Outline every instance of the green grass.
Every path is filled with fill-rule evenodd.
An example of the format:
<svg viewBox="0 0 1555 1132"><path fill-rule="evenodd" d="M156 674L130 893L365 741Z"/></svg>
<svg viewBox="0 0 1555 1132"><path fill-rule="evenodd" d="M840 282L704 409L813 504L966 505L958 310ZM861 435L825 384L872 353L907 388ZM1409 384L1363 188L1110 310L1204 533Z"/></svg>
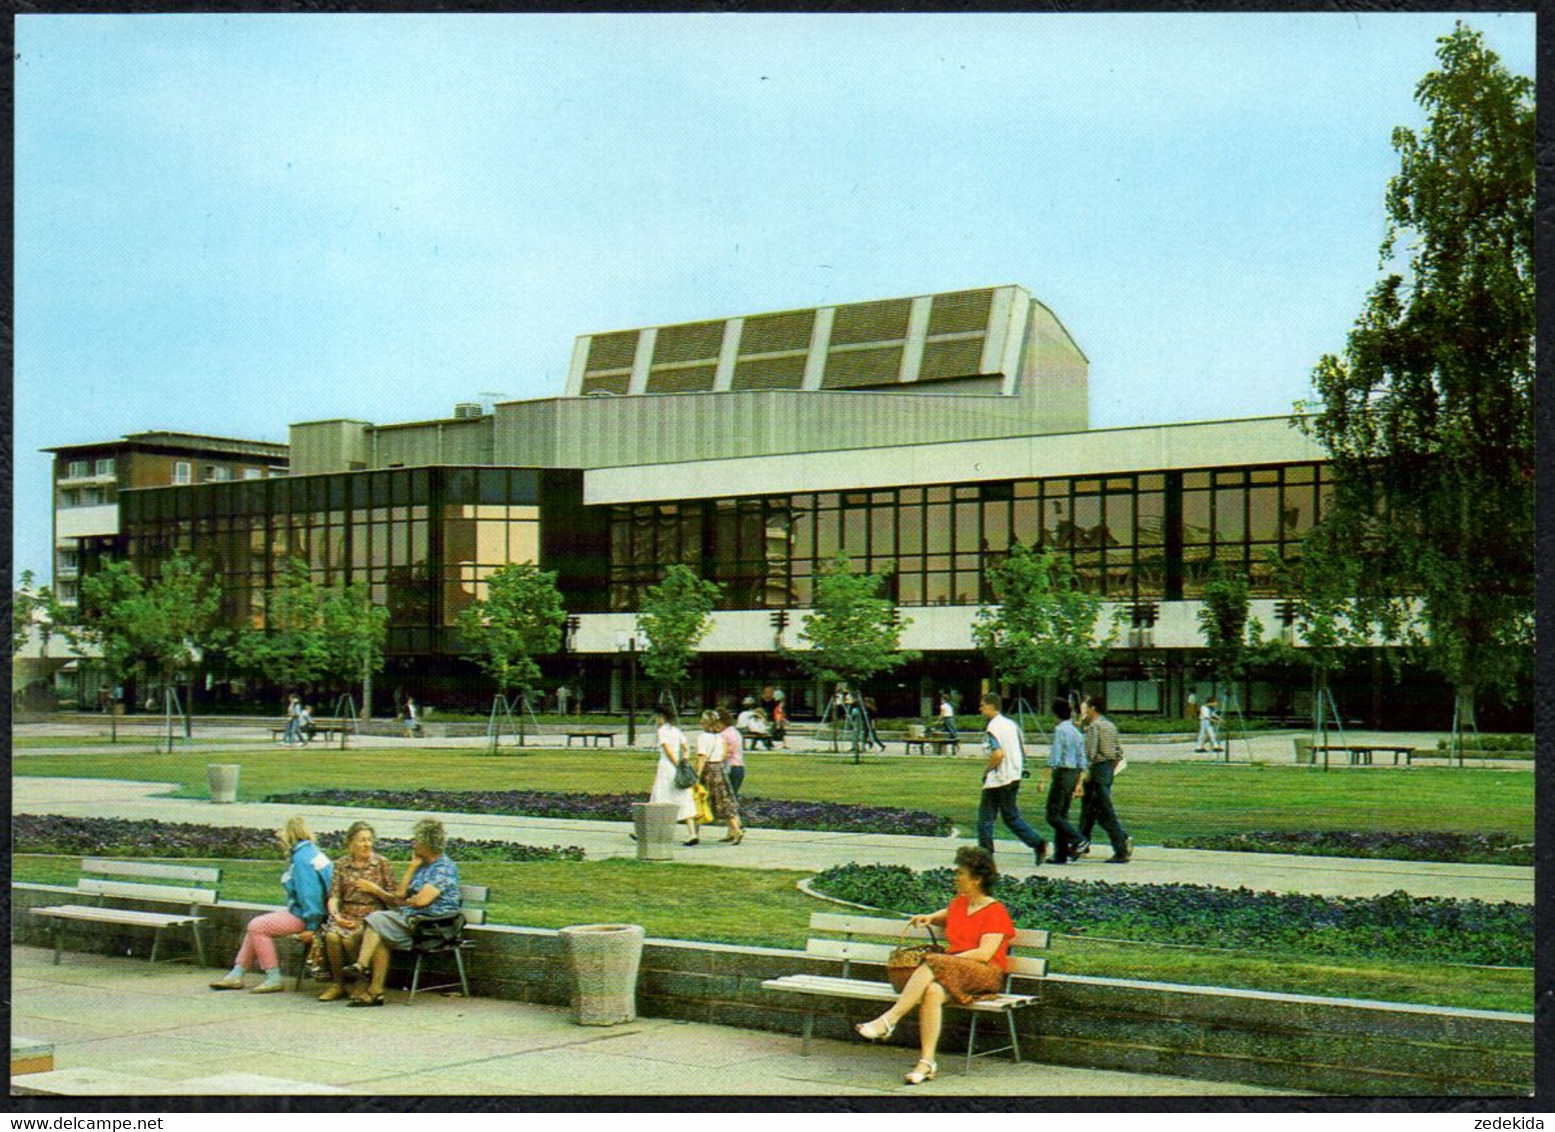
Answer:
<svg viewBox="0 0 1555 1132"><path fill-rule="evenodd" d="M110 733L106 728L97 734L71 737L61 736L36 736L12 737L12 748L21 750L42 749L69 749L111 744ZM121 729L117 742L128 747L138 744L155 744L165 737L165 731L154 731L138 726L135 730ZM175 735L175 741L180 744L191 742L196 744L229 745L234 741L229 738L201 737L186 740L180 735Z"/></svg>
<svg viewBox="0 0 1555 1132"><path fill-rule="evenodd" d="M1308 767L1202 763L1134 763L1118 781L1112 796L1135 841L1154 844L1170 838L1264 830L1434 831L1504 833L1525 841L1533 838L1533 779L1525 772L1421 766L1405 772L1324 772ZM521 789L607 793L648 790L653 776L653 754L621 750L533 749L491 757L474 748L289 751L279 749L236 752L229 758L241 763L240 800L251 801L282 791L330 787L359 789L409 787L448 790ZM945 814L963 830L973 829L979 792L978 762L971 758L867 757L861 767L844 758L803 753L758 751L750 755L745 791L756 796L892 806ZM198 751L157 754L140 747L102 755L29 754L24 767L28 775L109 778L175 782L184 796L206 798L205 755ZM1041 814L1033 778L1022 798L1028 815Z"/></svg>
<svg viewBox="0 0 1555 1132"><path fill-rule="evenodd" d="M798 872L611 860L579 863L468 863L460 867L464 882L491 886L492 898L487 906L490 922L546 928L597 922L640 923L651 936L802 950L810 913L831 907L797 891ZM1120 943L1059 936L1050 951L1053 972L1522 1012L1530 1012L1533 1004L1532 971L1449 967L1374 960L1329 961L1283 954ZM181 860L177 864L200 864L223 868L222 896L233 901L279 903L277 861ZM79 874L77 858L19 854L12 859L14 880L72 885Z"/></svg>

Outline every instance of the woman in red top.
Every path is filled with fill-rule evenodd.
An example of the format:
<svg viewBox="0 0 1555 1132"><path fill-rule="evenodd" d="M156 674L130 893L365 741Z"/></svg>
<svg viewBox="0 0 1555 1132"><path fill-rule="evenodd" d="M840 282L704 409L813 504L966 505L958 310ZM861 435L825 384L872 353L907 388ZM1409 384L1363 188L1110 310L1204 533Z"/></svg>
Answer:
<svg viewBox="0 0 1555 1132"><path fill-rule="evenodd" d="M889 1037L902 1017L919 1007L920 1059L905 1077L906 1084L917 1084L934 1078L937 1072L936 1051L941 1028L942 1007L947 997L962 1005L1003 990L1008 966L1008 948L1016 930L1005 906L990 895L999 877L993 856L982 848L967 846L956 851L956 896L946 909L910 918L913 926L944 924L948 949L946 954L929 954L922 965L915 970L894 1005L875 1020L854 1027L861 1036L875 1042Z"/></svg>

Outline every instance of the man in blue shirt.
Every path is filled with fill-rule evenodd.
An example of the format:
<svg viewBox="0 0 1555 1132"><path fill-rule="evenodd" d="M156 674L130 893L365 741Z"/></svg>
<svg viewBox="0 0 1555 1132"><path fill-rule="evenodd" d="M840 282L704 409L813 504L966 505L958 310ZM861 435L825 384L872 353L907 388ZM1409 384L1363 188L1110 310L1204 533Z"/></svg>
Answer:
<svg viewBox="0 0 1555 1132"><path fill-rule="evenodd" d="M1055 699L1050 706L1058 721L1054 731L1047 764L1050 776L1046 802L1046 820L1055 832L1055 848L1051 864L1064 864L1078 858L1075 849L1082 838L1068 817L1071 801L1079 789L1079 784L1088 764L1084 737L1071 720L1072 710L1070 703L1064 699Z"/></svg>

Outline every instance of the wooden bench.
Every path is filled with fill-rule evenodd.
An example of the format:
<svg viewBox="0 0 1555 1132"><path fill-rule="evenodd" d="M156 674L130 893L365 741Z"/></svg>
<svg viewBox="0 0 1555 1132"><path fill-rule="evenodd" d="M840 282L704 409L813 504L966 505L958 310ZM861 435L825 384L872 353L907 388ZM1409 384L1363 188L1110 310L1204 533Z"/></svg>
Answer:
<svg viewBox="0 0 1555 1132"><path fill-rule="evenodd" d="M815 998L846 998L888 1003L898 998L889 982L851 978L851 964L860 963L882 967L902 936L903 920L819 912L811 914L810 931L842 934L844 939L810 937L806 944L806 955L841 961L841 976L798 974L763 981L763 988ZM1008 977L1003 993L962 1007L947 998L945 1008L966 1009L972 1014L966 1054L966 1068L969 1073L973 1057L1011 1050L1016 1063L1021 1059L1014 1012L1039 1003L1039 994L1010 994ZM1044 949L1048 946L1048 932L1040 930L1018 930L1010 951L1010 975L1033 980L1045 977L1047 960L1040 958L1024 958L1013 954L1016 947ZM1004 1015L1011 1044L974 1053L978 1018L988 1014ZM807 1001L802 1036L802 1053L809 1055L814 1017L814 1004ZM930 938L927 928L909 928L906 934L913 942ZM862 942L856 936L874 937Z"/></svg>
<svg viewBox="0 0 1555 1132"><path fill-rule="evenodd" d="M1363 744L1331 744L1316 746L1314 750L1323 751L1325 768L1327 764L1327 757L1330 752L1347 752L1349 759L1349 765L1373 765L1373 756L1377 753L1393 753L1393 765L1397 766L1401 757L1406 758L1406 765L1411 765L1415 754L1415 748L1406 746Z"/></svg>
<svg viewBox="0 0 1555 1132"><path fill-rule="evenodd" d="M574 738L583 740L583 746L599 746L602 740L608 741L613 748L616 733L612 731L596 730L570 730L566 732L567 746L571 747Z"/></svg>
<svg viewBox="0 0 1555 1132"><path fill-rule="evenodd" d="M339 735L339 749L346 750L346 741L353 728L337 723L330 724L314 724L312 738L305 740L304 745L321 736L326 740L326 746L330 736ZM279 742L284 736L287 730L287 724L270 728L274 741Z"/></svg>
<svg viewBox="0 0 1555 1132"><path fill-rule="evenodd" d="M915 746L920 754L928 755L931 747L936 754L944 754L948 747L952 753L959 754L959 739L923 735L925 736L910 737L904 740L904 749L906 754L912 754Z"/></svg>
<svg viewBox="0 0 1555 1132"><path fill-rule="evenodd" d="M154 930L150 961L157 962L157 952L164 929L189 927L193 940L194 952L203 967L206 961L200 929L203 919L198 909L217 903L217 891L195 886L220 882L220 869L82 858L81 872L164 881L184 882L177 885L144 883L87 877L78 878L77 891L98 898L97 906L71 904L32 909L33 914L53 920L54 964L60 964L63 929L77 923L149 928ZM165 901L188 906L188 913L171 914L106 907L102 902L109 898Z"/></svg>
<svg viewBox="0 0 1555 1132"><path fill-rule="evenodd" d="M755 744L764 743L767 750L774 749L774 737L770 731L755 731L748 729L738 729L746 749L755 749Z"/></svg>

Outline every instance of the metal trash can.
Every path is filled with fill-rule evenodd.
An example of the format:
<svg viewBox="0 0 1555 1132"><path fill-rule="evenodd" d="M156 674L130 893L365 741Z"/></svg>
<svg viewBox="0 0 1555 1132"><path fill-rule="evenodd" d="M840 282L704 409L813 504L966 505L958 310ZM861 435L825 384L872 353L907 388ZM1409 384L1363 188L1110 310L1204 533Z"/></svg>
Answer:
<svg viewBox="0 0 1555 1132"><path fill-rule="evenodd" d="M613 1025L636 1020L635 992L645 932L641 926L625 924L598 924L564 927L558 932L572 982L572 1003L575 1021L581 1025Z"/></svg>
<svg viewBox="0 0 1555 1132"><path fill-rule="evenodd" d="M230 804L236 802L241 764L207 764L207 772L210 800L214 804Z"/></svg>
<svg viewBox="0 0 1555 1132"><path fill-rule="evenodd" d="M661 802L657 803L632 803L633 823L636 840L636 855L638 860L673 860L677 807L674 803Z"/></svg>

